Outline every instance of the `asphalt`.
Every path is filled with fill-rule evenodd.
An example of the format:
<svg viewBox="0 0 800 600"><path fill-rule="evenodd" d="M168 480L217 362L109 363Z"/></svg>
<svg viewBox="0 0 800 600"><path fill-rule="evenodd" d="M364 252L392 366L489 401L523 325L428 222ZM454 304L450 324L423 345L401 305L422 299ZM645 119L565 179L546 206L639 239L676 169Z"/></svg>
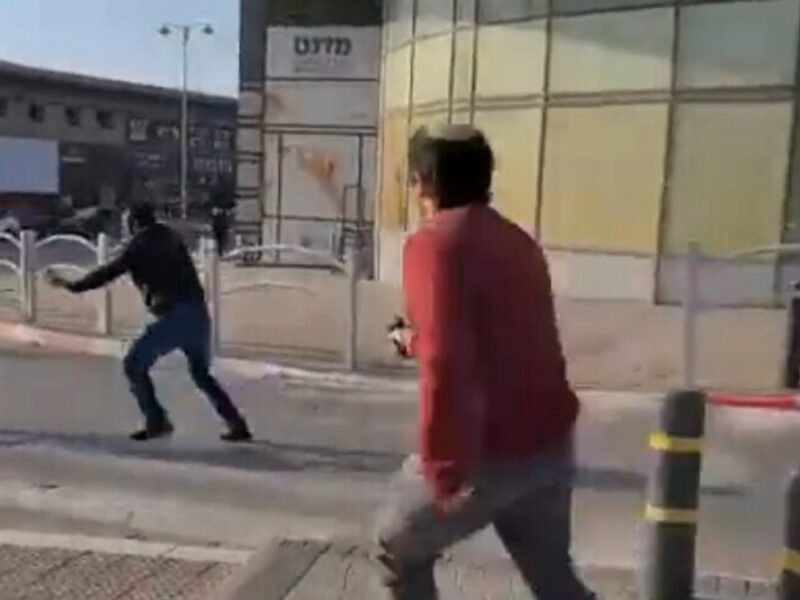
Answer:
<svg viewBox="0 0 800 600"><path fill-rule="evenodd" d="M180 361L170 361L155 374L158 386L179 427L174 439L141 446L129 442L125 436L139 421L118 366L114 360L29 354L8 350L0 354L0 522L4 514L24 529L49 518L53 530L82 531L95 528L148 538L164 537L250 548L273 536L325 539L334 536L369 536L373 515L384 499L386 480L413 446L415 409L412 395L378 389L331 389L267 379L247 380L223 372L223 378L253 423L258 439L253 445L230 447L218 442L219 425L207 405L192 388ZM775 574L783 519L783 488L800 455L800 415L713 410L708 422L708 447L705 458L698 559L700 570L768 578ZM650 458L645 442L656 421L657 397L649 394L586 393L578 439L580 470L575 506L575 553L578 563L606 567L630 567L639 561L640 517ZM481 565L508 565L495 537L487 532L455 550L455 559Z"/></svg>

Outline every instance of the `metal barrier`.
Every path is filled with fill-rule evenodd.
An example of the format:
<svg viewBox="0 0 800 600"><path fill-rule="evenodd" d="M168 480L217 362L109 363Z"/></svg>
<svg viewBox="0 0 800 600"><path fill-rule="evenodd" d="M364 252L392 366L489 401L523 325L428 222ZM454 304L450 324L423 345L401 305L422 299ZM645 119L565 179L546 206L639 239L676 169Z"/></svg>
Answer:
<svg viewBox="0 0 800 600"><path fill-rule="evenodd" d="M682 307L683 311L683 383L686 389L694 389L697 385L697 322L699 315L705 307L701 297L700 288L702 280L702 263L709 258L702 253L697 242L690 242L686 256L685 285ZM800 255L800 244L792 243L761 246L743 249L722 257L723 260L734 261L766 255L784 256L789 255ZM791 342L791 338L787 338L787 342ZM796 341L800 347L800 340Z"/></svg>
<svg viewBox="0 0 800 600"><path fill-rule="evenodd" d="M343 345L343 367L349 371L355 371L358 366L357 346L358 338L358 283L361 273L360 255L357 249L351 249L345 262L332 255L302 247L283 244L273 244L239 247L219 258L214 241L206 239L203 244L203 254L206 266L205 283L209 299L209 308L212 318L212 346L216 353L219 349L221 318L221 300L223 296L247 290L273 286L274 282L266 280L253 283L248 283L222 290L219 272L221 262L236 260L254 253L277 252L285 253L290 252L319 260L322 266L347 275L346 328L345 339ZM280 287L293 287L285 284Z"/></svg>
<svg viewBox="0 0 800 600"><path fill-rule="evenodd" d="M265 280L236 285L223 290L220 270L222 262L234 261L255 252L279 252L299 254L319 261L320 267L345 274L348 278L346 309L346 333L342 348L343 365L348 371L357 369L358 311L358 281L361 274L359 254L355 249L350 252L345 262L334 256L302 247L282 244L238 247L220 258L214 241L209 238L201 238L199 251L193 258L202 278L207 294L209 311L212 322L211 343L215 353L219 352L222 315L221 305L223 297L244 291L267 287L280 287L310 292L307 287ZM69 263L51 264L43 268L39 267L38 252L53 244L65 242L83 247L93 254L97 265L105 264L121 247L112 247L109 237L102 233L95 243L75 235L57 235L37 241L35 231L22 231L19 240L6 234L0 234L0 241L7 241L19 251L19 263L6 259L0 259L0 266L11 270L19 279L19 297L22 317L25 322L35 322L37 318L37 275L48 269L64 269L85 272L88 266ZM112 334L113 316L113 293L109 286L95 292L97 300L94 332L104 335Z"/></svg>

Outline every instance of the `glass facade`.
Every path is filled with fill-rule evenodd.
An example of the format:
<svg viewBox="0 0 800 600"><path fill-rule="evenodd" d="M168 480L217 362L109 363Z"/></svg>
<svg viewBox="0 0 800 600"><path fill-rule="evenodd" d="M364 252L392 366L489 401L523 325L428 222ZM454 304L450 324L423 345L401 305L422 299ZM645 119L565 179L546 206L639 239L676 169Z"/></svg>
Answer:
<svg viewBox="0 0 800 600"><path fill-rule="evenodd" d="M800 234L800 160L796 157L800 2L789 0L389 0L385 2L383 125L379 142L380 230L397 243L415 224L415 214L406 189L405 140L416 125L434 121L470 122L486 131L497 153L495 205L560 256L554 268L562 268L572 252L608 257L605 267L619 277L649 277L650 284L630 287L651 290L650 298L675 296L668 290L670 258L684 254L690 241L697 241L707 254L721 257L741 248L796 240ZM381 275L392 279L397 269L386 263ZM764 263L777 276L778 264Z"/></svg>

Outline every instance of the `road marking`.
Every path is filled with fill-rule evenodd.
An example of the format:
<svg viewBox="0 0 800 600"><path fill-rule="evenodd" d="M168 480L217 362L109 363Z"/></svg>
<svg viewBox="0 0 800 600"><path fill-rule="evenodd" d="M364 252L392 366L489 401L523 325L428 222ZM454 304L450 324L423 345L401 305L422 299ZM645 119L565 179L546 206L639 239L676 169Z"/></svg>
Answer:
<svg viewBox="0 0 800 600"><path fill-rule="evenodd" d="M187 546L158 542L153 542L121 538L106 538L81 535L40 533L15 530L0 530L0 545L29 548L70 550L82 552L92 552L154 558L168 558L192 562L213 562L233 564L244 564L252 555L250 551L227 548L196 546Z"/></svg>
<svg viewBox="0 0 800 600"><path fill-rule="evenodd" d="M658 432L651 435L650 440L650 447L653 449L671 453L688 454L697 454L702 452L703 448L703 438L695 438L670 436L662 432Z"/></svg>
<svg viewBox="0 0 800 600"><path fill-rule="evenodd" d="M697 510L687 509L674 509L659 507L653 505L647 504L645 508L645 513L644 517L646 521L657 523L670 524L695 524L697 520Z"/></svg>

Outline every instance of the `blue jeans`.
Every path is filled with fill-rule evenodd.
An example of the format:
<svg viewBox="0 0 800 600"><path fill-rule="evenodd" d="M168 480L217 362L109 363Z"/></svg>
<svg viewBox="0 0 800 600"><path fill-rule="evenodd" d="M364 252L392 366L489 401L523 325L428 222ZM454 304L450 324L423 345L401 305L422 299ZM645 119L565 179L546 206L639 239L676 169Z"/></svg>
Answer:
<svg viewBox="0 0 800 600"><path fill-rule="evenodd" d="M408 459L393 484L392 499L378 521L377 541L380 548L378 558L386 585L394 600L434 600L438 597L434 579L434 564L439 555L450 546L492 524L532 593L541 600L590 600L596 598L579 579L573 567L570 553L572 480L573 462L572 445L570 441L545 453L527 460L497 462L486 465L473 475L466 487L470 492L465 501L449 513L443 515L436 509L420 471L419 458Z"/></svg>
<svg viewBox="0 0 800 600"><path fill-rule="evenodd" d="M150 371L158 359L179 349L187 358L191 376L195 384L207 397L221 418L231 427L244 425L244 420L223 388L210 372L211 353L210 348L210 320L204 302L194 301L175 305L169 311L147 327L139 338L135 341L124 359L124 370L148 426L159 426L168 420L166 412L157 399Z"/></svg>

